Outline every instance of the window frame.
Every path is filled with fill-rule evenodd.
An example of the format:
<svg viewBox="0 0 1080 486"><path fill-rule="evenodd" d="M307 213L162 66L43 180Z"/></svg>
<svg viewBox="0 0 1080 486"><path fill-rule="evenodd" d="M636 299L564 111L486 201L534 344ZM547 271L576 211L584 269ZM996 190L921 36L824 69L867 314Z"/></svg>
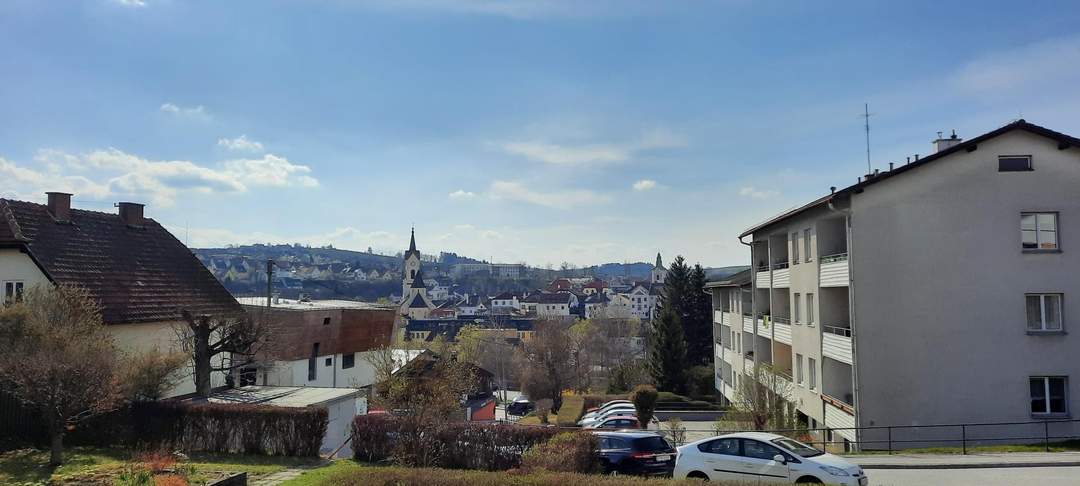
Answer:
<svg viewBox="0 0 1080 486"><path fill-rule="evenodd" d="M797 386L802 387L804 386L804 357L801 353L796 353L796 382Z"/></svg>
<svg viewBox="0 0 1080 486"><path fill-rule="evenodd" d="M805 301L807 320L807 327L813 327L815 323L814 318L814 293L806 293L805 295L806 303Z"/></svg>
<svg viewBox="0 0 1080 486"><path fill-rule="evenodd" d="M1030 395L1031 383L1036 380L1040 380L1043 385L1043 401L1045 405L1045 412L1035 412L1034 407L1035 397L1029 395L1029 411L1033 418L1066 418L1070 416L1069 401L1069 383L1068 376L1060 375L1042 375L1040 376L1029 376L1029 394ZM1057 412L1051 411L1051 397L1050 386L1051 380L1062 380L1062 402L1065 410Z"/></svg>
<svg viewBox="0 0 1080 486"><path fill-rule="evenodd" d="M349 369L355 367L355 352L353 353L344 353L342 356L342 369Z"/></svg>
<svg viewBox="0 0 1080 486"><path fill-rule="evenodd" d="M1025 328L1029 334L1065 334L1064 321L1064 294L1061 292L1030 292L1024 294ZM1039 300L1040 314L1039 328L1032 328L1029 320L1027 303L1028 299L1036 296ZM1057 303L1057 328L1047 328L1047 297L1051 296L1056 297Z"/></svg>
<svg viewBox="0 0 1080 486"><path fill-rule="evenodd" d="M5 280L0 288L3 293L0 305L11 305L22 301L25 293L25 280ZM12 287L9 294L8 286Z"/></svg>
<svg viewBox="0 0 1080 486"><path fill-rule="evenodd" d="M812 246L811 242L812 228L806 228L803 230L804 260L806 262L813 262L812 251Z"/></svg>
<svg viewBox="0 0 1080 486"><path fill-rule="evenodd" d="M809 391L816 392L817 390L817 384L816 361L814 358L810 357L811 358L807 358L808 378L807 383Z"/></svg>
<svg viewBox="0 0 1080 486"><path fill-rule="evenodd" d="M791 243L791 265L799 264L800 260L799 249L799 231L794 232L790 233Z"/></svg>
<svg viewBox="0 0 1080 486"><path fill-rule="evenodd" d="M1060 228L1061 224L1060 211L1038 210L1031 210L1029 211L1021 211L1020 215L1021 239L1021 249L1023 253L1058 253L1062 251L1061 234ZM1038 221L1040 215L1051 215L1054 219L1054 248L1041 248L1040 236L1042 232L1047 230L1040 230ZM1035 235L1035 247L1030 248L1024 247L1024 231L1034 231ZM1024 216L1035 216L1035 230L1024 230L1023 223Z"/></svg>
<svg viewBox="0 0 1080 486"><path fill-rule="evenodd" d="M802 312L801 311L800 301L801 297L801 293L794 293L793 313L792 311L793 322L798 325L802 323L801 316Z"/></svg>

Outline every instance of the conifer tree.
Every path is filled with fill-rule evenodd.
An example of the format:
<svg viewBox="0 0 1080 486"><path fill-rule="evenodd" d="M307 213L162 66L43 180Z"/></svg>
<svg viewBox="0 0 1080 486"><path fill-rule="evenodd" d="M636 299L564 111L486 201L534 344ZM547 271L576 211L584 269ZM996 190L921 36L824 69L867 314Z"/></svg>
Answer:
<svg viewBox="0 0 1080 486"><path fill-rule="evenodd" d="M711 300L709 295L705 293L704 287L707 282L706 273L699 263L690 271L683 301L682 315L684 331L687 342L687 360L690 365L707 365L712 363L713 349L712 343Z"/></svg>
<svg viewBox="0 0 1080 486"><path fill-rule="evenodd" d="M681 320L671 305L663 305L660 310L658 318L653 321L648 360L649 370L658 389L678 393L685 393L687 384L686 371L686 344Z"/></svg>

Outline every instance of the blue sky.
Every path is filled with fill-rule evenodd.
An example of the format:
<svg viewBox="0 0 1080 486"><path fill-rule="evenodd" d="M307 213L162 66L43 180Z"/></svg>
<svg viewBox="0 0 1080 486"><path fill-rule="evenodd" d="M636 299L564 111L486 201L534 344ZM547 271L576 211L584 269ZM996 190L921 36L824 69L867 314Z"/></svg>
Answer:
<svg viewBox="0 0 1080 486"><path fill-rule="evenodd" d="M934 133L953 129L967 138L1020 118L1068 133L1080 135L1080 5L1075 2L831 2L753 1L372 0L258 1L102 0L66 1L6 0L0 11L0 196L41 200L45 190L75 191L75 207L110 211L119 199L147 202L147 212L193 246L259 242L298 242L392 253L404 249L413 223L422 252L449 251L506 262L590 264L611 261L648 261L657 250L714 266L746 263L748 255L735 236L750 224L854 181L866 168L861 111L870 102L874 166L929 152Z"/></svg>

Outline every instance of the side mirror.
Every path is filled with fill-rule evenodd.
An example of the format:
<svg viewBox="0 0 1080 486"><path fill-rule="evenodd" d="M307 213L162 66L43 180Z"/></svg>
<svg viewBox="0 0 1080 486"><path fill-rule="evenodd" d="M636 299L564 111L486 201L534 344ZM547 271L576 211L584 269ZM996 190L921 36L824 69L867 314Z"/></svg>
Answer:
<svg viewBox="0 0 1080 486"><path fill-rule="evenodd" d="M782 464L786 464L786 459L783 455L779 454L776 455L772 457L774 461Z"/></svg>

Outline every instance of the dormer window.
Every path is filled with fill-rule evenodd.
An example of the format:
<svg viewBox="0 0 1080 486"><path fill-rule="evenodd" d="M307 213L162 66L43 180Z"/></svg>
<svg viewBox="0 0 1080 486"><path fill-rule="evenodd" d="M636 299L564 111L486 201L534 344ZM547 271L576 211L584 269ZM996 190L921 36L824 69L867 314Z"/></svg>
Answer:
<svg viewBox="0 0 1080 486"><path fill-rule="evenodd" d="M1003 156L999 156L999 172L1014 172L1033 171L1032 158L1030 155L1005 155Z"/></svg>

